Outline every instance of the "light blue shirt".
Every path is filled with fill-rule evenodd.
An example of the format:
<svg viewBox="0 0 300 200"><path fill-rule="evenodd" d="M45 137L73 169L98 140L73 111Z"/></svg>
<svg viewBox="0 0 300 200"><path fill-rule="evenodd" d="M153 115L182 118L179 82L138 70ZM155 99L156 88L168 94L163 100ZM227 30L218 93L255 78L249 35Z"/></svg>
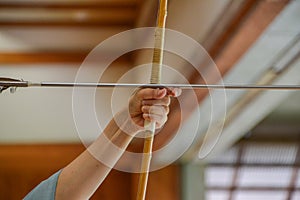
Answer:
<svg viewBox="0 0 300 200"><path fill-rule="evenodd" d="M61 172L61 170L54 174L46 180L45 180L42 182L29 193L24 199L25 200L53 200L55 199L56 185L57 187L58 178Z"/></svg>

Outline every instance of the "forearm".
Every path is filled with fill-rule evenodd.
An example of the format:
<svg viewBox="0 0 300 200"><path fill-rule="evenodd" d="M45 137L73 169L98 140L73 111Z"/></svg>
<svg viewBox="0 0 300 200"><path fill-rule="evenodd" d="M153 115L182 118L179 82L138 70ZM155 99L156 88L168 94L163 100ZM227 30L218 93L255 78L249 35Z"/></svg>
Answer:
<svg viewBox="0 0 300 200"><path fill-rule="evenodd" d="M89 199L104 180L110 171L118 161L133 138L139 130L143 130L144 122L146 120L151 121L156 123L157 128L159 128L167 121L168 108L170 101L170 96L178 96L181 91L174 89L156 89L147 88L139 90L130 98L128 108L115 116L116 121L112 120L96 141L85 151L77 158L65 168L62 171L59 177L56 192L56 199Z"/></svg>
<svg viewBox="0 0 300 200"><path fill-rule="evenodd" d="M135 130L131 129L132 135L124 133L124 131L117 124L113 119L108 125L104 131L90 147L71 163L66 167L65 167L60 175L58 182L56 193L56 199L89 199L110 172L112 168L122 155L132 139L134 134ZM122 120L118 122L121 122L125 127L129 124L127 120Z"/></svg>

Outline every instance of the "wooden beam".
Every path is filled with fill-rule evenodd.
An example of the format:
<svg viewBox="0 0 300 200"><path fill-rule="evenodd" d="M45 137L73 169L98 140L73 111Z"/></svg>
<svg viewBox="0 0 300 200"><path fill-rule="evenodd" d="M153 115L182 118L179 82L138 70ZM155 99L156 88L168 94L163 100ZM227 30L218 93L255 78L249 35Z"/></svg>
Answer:
<svg viewBox="0 0 300 200"><path fill-rule="evenodd" d="M213 27L207 38L204 42L205 47L212 59L216 62L217 57L224 51L226 51L225 46L229 45L231 40L235 37L237 32L243 24L243 22L250 18L249 14L253 13L253 12L257 5L262 0L243 0L238 6L234 6L236 5L232 3L229 5L234 7L234 9L229 6L227 10L233 10L229 13L224 14L223 20L227 19L229 20L220 25L221 21L217 22ZM199 82L203 82L203 80L199 73L195 73L188 79L192 83ZM217 33L212 33L215 27L223 26L223 30L218 33L216 36L213 35ZM207 95L208 91L203 91L204 94L198 95L200 102ZM210 35L214 36L213 41L211 41ZM202 66L205 66L205 60ZM216 65L221 69L223 67ZM217 80L211 82L217 82ZM210 76L208 75L206 78Z"/></svg>
<svg viewBox="0 0 300 200"><path fill-rule="evenodd" d="M0 26L125 26L128 28L132 28L135 22L136 15L138 6L138 2L134 1L94 1L62 2L47 2L43 1L21 2L7 2L0 2Z"/></svg>
<svg viewBox="0 0 300 200"><path fill-rule="evenodd" d="M119 7L135 7L139 2L139 0L83 0L85 1L79 0L43 0L44 1L36 0L28 0L24 1L14 0L5 0L0 2L0 7L17 8L29 8L27 7L34 8L64 8L68 7L77 8L98 8Z"/></svg>
<svg viewBox="0 0 300 200"><path fill-rule="evenodd" d="M11 8L17 9L24 8L31 9L35 8L50 9L93 9L91 10L98 9L136 9L138 3L137 2L129 1L117 1L119 2L109 1L104 2L102 1L95 1L91 2L91 1L70 2L56 2L36 1L32 2L28 1L18 2L11 2L5 1L7 2L0 2L0 8L8 8L13 9Z"/></svg>
<svg viewBox="0 0 300 200"><path fill-rule="evenodd" d="M137 19L135 25L135 27L154 27L155 25L156 20L157 16L157 12L159 4L158 1L148 0L142 0L144 1L140 2L139 9L138 9L139 11L136 18Z"/></svg>
<svg viewBox="0 0 300 200"><path fill-rule="evenodd" d="M263 1L259 0L259 4L254 4L254 7L248 17L246 15L246 19L240 21L242 22L231 38L221 50L216 57L216 64L223 75L227 73L231 67L235 65L239 60L241 58L263 33L278 15L285 7L289 2L291 0L283 0L271 1L265 0Z"/></svg>
<svg viewBox="0 0 300 200"><path fill-rule="evenodd" d="M23 28L30 27L42 27L40 28L47 27L80 27L97 28L101 27L106 28L115 28L115 27L123 29L129 29L133 27L135 22L131 21L113 21L108 20L104 21L87 21L83 22L79 21L71 21L65 22L61 21L53 22L42 22L38 21L32 22L24 22L26 21L20 22L15 22L1 21L0 19L0 27L25 27Z"/></svg>
<svg viewBox="0 0 300 200"><path fill-rule="evenodd" d="M1 53L0 54L0 63L3 64L25 64L56 63L78 63L83 62L83 61L87 54L83 53L57 53L59 52L51 53L7 53L3 52Z"/></svg>
<svg viewBox="0 0 300 200"><path fill-rule="evenodd" d="M25 9L23 8L19 9L1 8L0 6L0 26L97 26L105 26L107 27L112 26L112 27L116 26L133 27L135 21L136 15L135 9L120 8L116 9L81 9L67 8L63 8L55 9L57 8L45 9L35 8Z"/></svg>
<svg viewBox="0 0 300 200"><path fill-rule="evenodd" d="M235 11L235 17L231 19L227 25L226 31L221 32L218 38L216 38L214 44L208 47L209 49L209 54L213 57L211 58L216 58L222 51L228 43L231 40L242 25L244 21L246 21L248 15L254 11L257 5L260 1L258 0L244 0L242 4L237 7L238 10ZM218 26L218 24L215 25Z"/></svg>
<svg viewBox="0 0 300 200"><path fill-rule="evenodd" d="M0 64L2 65L13 64L41 64L46 63L44 64L51 63L49 64L60 63L75 63L79 64L83 62L88 53L82 52L44 52L22 53L17 53L19 52L12 53L0 52ZM116 63L123 64L127 64L132 62L132 59L130 55L124 55L115 61ZM102 58L105 59L105 56ZM101 58L99 58L100 62Z"/></svg>
<svg viewBox="0 0 300 200"><path fill-rule="evenodd" d="M237 13L231 24L224 31L224 32L216 42L217 50L211 49L214 53L215 62L222 76L223 76L231 69L256 41L277 16L289 2L289 0L270 1L252 0L248 0L249 3L244 4L245 8L240 11L246 13ZM178 106L172 106L169 116L169 120L160 134L158 134L154 142L154 150L158 149L163 146L178 129L176 125L185 120L193 113L195 107L191 106L189 110L185 110L186 116L182 119L178 110ZM197 90L195 93L183 94L182 98L186 99L187 103L189 102L190 96L196 94L198 98L199 103L207 96L208 92L207 90ZM199 148L202 144L202 141L198 141L188 152L186 155L190 155L185 159L194 159L194 157L198 155ZM219 81L213 72L208 72L206 79L210 85ZM198 75L190 77L190 83L204 83L203 79ZM222 45L218 46L218 42L224 38L226 38ZM228 36L227 30L231 32L230 36ZM171 111L175 109L175 112Z"/></svg>
<svg viewBox="0 0 300 200"><path fill-rule="evenodd" d="M266 0L262 1L258 0L258 2L249 0L252 4L252 9L248 8L247 10L248 14L243 14L244 17L239 20L239 23L234 22L235 26L235 30L229 31L232 32L230 37L224 44L220 46L218 51L214 50L214 56L216 65L218 68L221 75L224 76L240 59L247 52L273 21L289 2L289 0L269 1ZM199 149L202 145L203 140L199 140L193 147L188 153L194 155L191 157L197 157ZM214 75L213 71L207 73L206 81L210 84L216 83L219 81L219 77ZM207 96L208 92L199 90L195 92L200 102ZM198 76L194 76L191 80L194 82L203 82L202 78ZM224 32L225 38L228 33Z"/></svg>

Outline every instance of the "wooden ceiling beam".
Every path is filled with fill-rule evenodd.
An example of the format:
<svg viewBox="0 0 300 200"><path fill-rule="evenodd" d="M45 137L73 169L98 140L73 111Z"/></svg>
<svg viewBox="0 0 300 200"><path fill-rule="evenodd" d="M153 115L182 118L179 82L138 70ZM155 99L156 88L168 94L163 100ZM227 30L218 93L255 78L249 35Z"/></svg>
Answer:
<svg viewBox="0 0 300 200"><path fill-rule="evenodd" d="M135 26L138 27L151 27L155 26L155 22L156 22L158 6L159 6L158 1L149 0L145 0L141 2L140 1L139 10Z"/></svg>
<svg viewBox="0 0 300 200"><path fill-rule="evenodd" d="M127 10L131 10L135 11L136 10L136 6L134 5L96 5L98 4L92 5L93 4L87 5L82 5L78 4L70 5L67 4L63 5L57 4L56 6L55 4L51 5L17 5L11 6L5 5L1 5L1 2L0 4L0 8L3 9L28 9L32 10L36 9L51 10L61 10L59 9L68 10L122 10L126 9Z"/></svg>
<svg viewBox="0 0 300 200"><path fill-rule="evenodd" d="M280 0L276 1L260 0L246 0L245 2L246 9L242 9L244 13L238 13L237 18L232 21L232 22L213 46L209 51L213 56L215 62L221 75L224 76L243 56L247 52L273 21L288 4L291 0ZM192 155L190 158L192 159L196 157L201 146L203 141L199 140L188 153L188 155ZM215 75L213 71L207 73L206 80L208 84L213 84L219 81L219 77ZM199 102L202 102L204 98L208 95L208 90L199 90L194 92L197 95ZM203 79L198 75L191 77L190 81L193 83L204 83Z"/></svg>
<svg viewBox="0 0 300 200"><path fill-rule="evenodd" d="M25 53L13 52L15 53L0 52L0 65L13 65L18 64L16 65L31 64L50 64L61 63L78 64L82 63L88 54L88 52L43 52ZM115 61L116 63L123 64L127 64L132 62L132 59L130 55L124 55ZM99 58L100 62L101 58ZM102 58L105 59L105 57Z"/></svg>
<svg viewBox="0 0 300 200"><path fill-rule="evenodd" d="M80 27L99 28L99 27L106 28L112 28L129 29L133 27L135 22L131 21L127 21L123 22L121 21L112 21L108 20L104 21L83 21L85 22L77 21L68 21L62 22L64 21L56 22L58 21L52 22L43 22L39 21L31 22L15 22L1 21L0 19L0 27L50 27Z"/></svg>
<svg viewBox="0 0 300 200"><path fill-rule="evenodd" d="M107 2L99 1L92 1L94 2L88 1L74 2L70 3L66 2L55 2L36 1L32 2L28 1L24 2L7 2L9 1L4 2L0 2L0 8L28 8L32 9L33 8L54 9L122 9L127 8L134 9L136 8L138 3L131 1L127 1L123 0L125 1L105 1Z"/></svg>
<svg viewBox="0 0 300 200"><path fill-rule="evenodd" d="M80 26L111 27L122 26L127 29L134 27L137 10L139 3L132 1L110 1L76 2L72 3L64 2L47 2L39 1L30 3L26 2L0 2L0 26L38 26L36 27L45 26Z"/></svg>
<svg viewBox="0 0 300 200"><path fill-rule="evenodd" d="M0 54L0 63L3 64L27 64L48 63L78 63L82 62L87 54L83 53L32 53L21 53L17 52L13 53L7 53L3 52L1 53Z"/></svg>

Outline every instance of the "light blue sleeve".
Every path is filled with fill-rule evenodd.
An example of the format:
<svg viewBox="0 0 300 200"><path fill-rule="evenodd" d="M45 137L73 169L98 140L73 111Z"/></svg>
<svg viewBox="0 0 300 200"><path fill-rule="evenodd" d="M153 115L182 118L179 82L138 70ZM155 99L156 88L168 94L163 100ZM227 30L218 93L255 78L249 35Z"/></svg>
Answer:
<svg viewBox="0 0 300 200"><path fill-rule="evenodd" d="M61 170L54 174L46 180L45 180L42 182L29 193L24 199L25 200L53 200L55 199L56 185L57 187L58 178L61 172Z"/></svg>

